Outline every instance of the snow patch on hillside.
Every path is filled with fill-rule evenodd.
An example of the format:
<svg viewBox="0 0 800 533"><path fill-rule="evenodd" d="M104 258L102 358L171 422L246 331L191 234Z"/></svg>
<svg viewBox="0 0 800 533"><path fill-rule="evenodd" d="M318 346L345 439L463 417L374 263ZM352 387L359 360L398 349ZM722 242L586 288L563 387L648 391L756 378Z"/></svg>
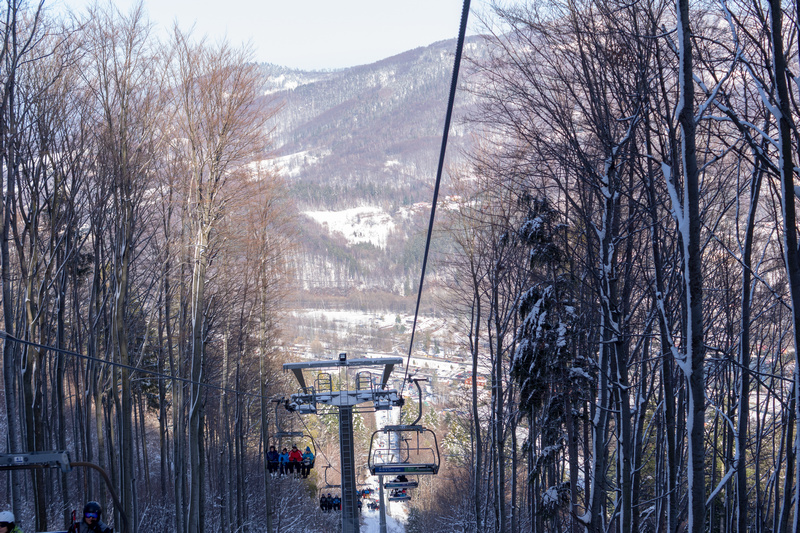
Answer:
<svg viewBox="0 0 800 533"><path fill-rule="evenodd" d="M355 244L368 242L377 247L385 248L388 236L395 226L391 216L378 207L365 206L338 211L307 211L303 213L328 229L328 233L340 233L345 237L349 244Z"/></svg>
<svg viewBox="0 0 800 533"><path fill-rule="evenodd" d="M272 78L269 80L272 87L264 91L265 96L281 90L292 90L296 88L301 85L300 81L296 79L289 80L285 74Z"/></svg>
<svg viewBox="0 0 800 533"><path fill-rule="evenodd" d="M431 207L431 203L421 202L417 202L410 206L400 207L398 210L398 215L404 219L410 219L415 216L422 213L430 212Z"/></svg>
<svg viewBox="0 0 800 533"><path fill-rule="evenodd" d="M315 83L326 77L328 73L323 73L296 71L288 71L281 74L269 76L266 81L263 93L266 96L283 91L292 91L302 86Z"/></svg>
<svg viewBox="0 0 800 533"><path fill-rule="evenodd" d="M266 163L272 166L276 170L289 178L296 178L300 176L302 170L310 166L315 165L323 158L331 153L330 151L324 151L320 153L312 153L309 151L302 151L290 154L263 161L262 163Z"/></svg>
<svg viewBox="0 0 800 533"><path fill-rule="evenodd" d="M413 315L401 314L389 311L375 312L357 310L331 309L299 309L292 312L294 316L328 323L336 329L352 333L367 327L377 329L383 329L402 326L409 331L413 324ZM450 325L447 319L438 317L428 317L420 314L417 321L418 330L429 330L433 332L447 331L447 335L453 335L447 329Z"/></svg>
<svg viewBox="0 0 800 533"><path fill-rule="evenodd" d="M404 219L409 219L420 214L429 214L432 205L428 202L417 202L410 206L402 207L398 208L398 215ZM437 209L452 211L457 211L462 202L461 198L458 196L446 196L438 199Z"/></svg>

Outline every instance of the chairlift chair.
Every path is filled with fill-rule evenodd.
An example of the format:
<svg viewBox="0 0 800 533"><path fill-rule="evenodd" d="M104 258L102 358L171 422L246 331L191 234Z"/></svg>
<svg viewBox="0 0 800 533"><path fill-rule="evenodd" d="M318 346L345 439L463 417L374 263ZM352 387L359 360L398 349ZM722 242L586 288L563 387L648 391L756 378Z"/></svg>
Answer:
<svg viewBox="0 0 800 533"><path fill-rule="evenodd" d="M324 493L334 489L341 490L341 484L330 484L327 478L327 473L328 469L333 467L329 464L324 466L323 467L323 476L324 484L318 488L318 498L323 497Z"/></svg>
<svg viewBox="0 0 800 533"><path fill-rule="evenodd" d="M384 483L384 489L410 489L417 488L419 484L417 481L389 481Z"/></svg>
<svg viewBox="0 0 800 533"><path fill-rule="evenodd" d="M417 419L411 424L405 425L388 425L373 433L370 443L368 459L368 466L371 474L376 475L434 475L438 473L440 462L440 457L437 438L433 431L418 424L422 416L422 395L419 382L427 379L415 378L410 380L416 385L419 395L419 411ZM392 447L392 435L399 446ZM385 439L381 439L381 434L386 435Z"/></svg>
<svg viewBox="0 0 800 533"><path fill-rule="evenodd" d="M407 501L411 500L411 496L405 492L401 492L399 488L390 493L387 497L388 501Z"/></svg>
<svg viewBox="0 0 800 533"><path fill-rule="evenodd" d="M272 400L275 404L275 420L274 420L276 431L270 437L271 442L275 445L278 452L280 453L284 447L288 448L295 443L302 452L308 446L314 455L315 459L311 461L310 468L314 467L317 452L314 440L310 435L301 431L286 431L282 429L279 423L278 410L278 406L287 404L287 400L281 398ZM286 442L290 443L287 445L283 444Z"/></svg>

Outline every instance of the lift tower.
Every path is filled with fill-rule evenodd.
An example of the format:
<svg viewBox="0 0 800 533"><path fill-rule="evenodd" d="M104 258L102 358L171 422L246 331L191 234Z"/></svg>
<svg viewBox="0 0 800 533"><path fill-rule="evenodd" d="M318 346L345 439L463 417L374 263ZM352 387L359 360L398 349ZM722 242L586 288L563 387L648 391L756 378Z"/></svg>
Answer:
<svg viewBox="0 0 800 533"><path fill-rule="evenodd" d="M300 391L292 395L286 406L288 410L303 414L317 414L319 403L338 410L340 437L340 454L342 497L342 533L359 533L360 529L357 508L357 501L352 418L354 407L363 404L372 404L365 409L373 410L390 410L395 406L401 406L402 402L396 389L387 389L388 379L394 367L403 363L403 359L399 357L347 359L347 353L340 353L337 360L310 361L284 364L282 368L293 372L300 386ZM375 376L368 370L360 370L356 373L354 382L350 384L350 369L382 367L381 375ZM303 370L320 370L312 385L307 385ZM334 390L331 373L322 369L339 369L339 390ZM354 388L348 389L351 384Z"/></svg>

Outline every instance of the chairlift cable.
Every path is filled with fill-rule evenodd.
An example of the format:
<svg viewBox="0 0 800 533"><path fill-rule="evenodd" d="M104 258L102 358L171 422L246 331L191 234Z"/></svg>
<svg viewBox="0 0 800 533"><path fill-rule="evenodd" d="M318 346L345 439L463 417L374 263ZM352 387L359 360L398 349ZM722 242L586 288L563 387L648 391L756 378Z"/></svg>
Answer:
<svg viewBox="0 0 800 533"><path fill-rule="evenodd" d="M314 438L310 430L305 423L302 416L301 416L295 412L302 424L305 429L307 434L311 440L314 445L316 450L325 458L328 465L341 475L341 472L335 468L331 466L331 463L329 459L325 454L321 446L317 446L317 443Z"/></svg>
<svg viewBox="0 0 800 533"><path fill-rule="evenodd" d="M184 378L135 366L107 360L73 351L42 344L17 338L7 332L0 330L0 337L9 341L42 349L113 367L128 369L133 372L137 372L147 374L162 379L180 381L180 382L204 387L223 392L228 392L233 394L247 396L260 399L264 398L260 394L232 389L208 383L198 382L188 378Z"/></svg>
<svg viewBox="0 0 800 533"><path fill-rule="evenodd" d="M464 0L452 76L449 98L443 133L439 159L430 215L417 298L405 373L400 393L401 398L408 376L409 368L423 287L433 228L447 144L449 131L457 86L459 71L465 38L468 17L470 6L470 0Z"/></svg>

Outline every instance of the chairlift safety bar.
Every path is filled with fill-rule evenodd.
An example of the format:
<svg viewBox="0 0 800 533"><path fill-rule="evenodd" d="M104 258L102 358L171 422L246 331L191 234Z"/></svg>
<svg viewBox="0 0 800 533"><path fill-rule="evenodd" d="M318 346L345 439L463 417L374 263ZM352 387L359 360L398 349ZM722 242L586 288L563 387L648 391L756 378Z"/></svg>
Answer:
<svg viewBox="0 0 800 533"><path fill-rule="evenodd" d="M294 374L300 386L304 391L308 389L303 374L303 370L308 369L322 368L343 367L384 366L383 376L382 374L380 389L385 389L390 375L395 365L403 365L403 358L399 357L371 358L345 359L340 359L336 360L310 361L304 362L286 363L283 365L284 371L291 370Z"/></svg>
<svg viewBox="0 0 800 533"><path fill-rule="evenodd" d="M391 481L387 482L384 482L384 489L410 489L417 488L419 484L417 481L408 481L404 482Z"/></svg>
<svg viewBox="0 0 800 533"><path fill-rule="evenodd" d="M388 464L378 464L370 466L370 472L374 475L400 474L423 475L427 474L434 475L438 473L438 465L436 464L386 463Z"/></svg>

